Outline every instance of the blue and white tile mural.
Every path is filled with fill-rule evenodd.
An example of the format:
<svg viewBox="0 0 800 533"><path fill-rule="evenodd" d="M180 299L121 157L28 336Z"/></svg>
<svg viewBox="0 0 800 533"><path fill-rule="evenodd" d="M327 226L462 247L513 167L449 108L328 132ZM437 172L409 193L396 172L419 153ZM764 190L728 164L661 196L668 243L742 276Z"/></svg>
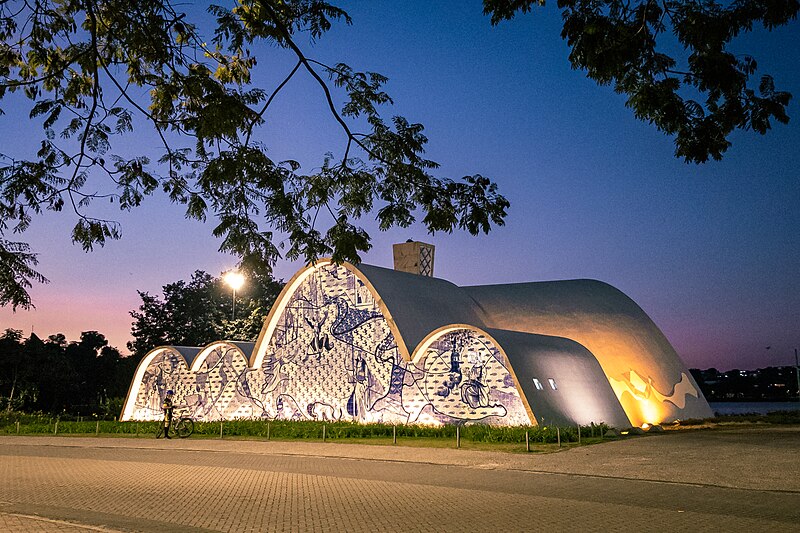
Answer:
<svg viewBox="0 0 800 533"><path fill-rule="evenodd" d="M372 292L348 267L322 263L297 280L293 291L285 295L265 329L264 346L256 345L250 362L239 348L223 341L210 346L196 356L191 370L176 349L164 348L152 352L137 373L123 417L136 420L160 419L162 394L169 388L175 391L175 407L198 420L252 418L441 424L470 422L510 425L531 423L503 354L488 337L473 329L458 327L435 334L409 362L400 355L392 331Z"/></svg>

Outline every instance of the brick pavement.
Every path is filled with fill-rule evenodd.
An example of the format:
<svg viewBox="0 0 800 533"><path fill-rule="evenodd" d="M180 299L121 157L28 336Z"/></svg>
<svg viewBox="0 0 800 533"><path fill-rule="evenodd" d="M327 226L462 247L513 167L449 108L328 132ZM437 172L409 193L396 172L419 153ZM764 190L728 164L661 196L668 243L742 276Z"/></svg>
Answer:
<svg viewBox="0 0 800 533"><path fill-rule="evenodd" d="M733 531L746 529L800 531L800 491L797 480L800 431L788 428L765 433L705 432L633 439L546 455L504 454L458 450L311 443L193 440L167 442L141 439L25 437L0 437L0 528L4 531L428 531L612 530L665 530Z"/></svg>

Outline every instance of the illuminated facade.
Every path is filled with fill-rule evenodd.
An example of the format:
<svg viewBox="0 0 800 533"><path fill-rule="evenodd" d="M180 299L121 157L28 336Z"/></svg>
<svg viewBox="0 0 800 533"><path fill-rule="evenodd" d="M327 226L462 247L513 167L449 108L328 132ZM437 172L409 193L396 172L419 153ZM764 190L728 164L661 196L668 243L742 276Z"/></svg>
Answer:
<svg viewBox="0 0 800 533"><path fill-rule="evenodd" d="M280 294L256 343L216 342L204 348L160 347L146 355L136 371L122 415L122 420L153 420L161 418L161 399L166 389L174 389L176 407L198 420L249 418L439 424L485 423L495 425L605 423L618 427L708 416L712 414L697 385L665 338L639 307L609 285L588 281L538 283L461 288L440 279L371 266L338 265L322 261L299 271Z"/></svg>

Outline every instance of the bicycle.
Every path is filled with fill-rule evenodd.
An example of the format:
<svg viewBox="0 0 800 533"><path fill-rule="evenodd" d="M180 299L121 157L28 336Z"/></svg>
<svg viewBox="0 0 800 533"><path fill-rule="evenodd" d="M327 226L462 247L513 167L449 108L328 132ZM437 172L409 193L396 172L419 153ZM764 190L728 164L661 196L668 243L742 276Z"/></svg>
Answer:
<svg viewBox="0 0 800 533"><path fill-rule="evenodd" d="M181 438L187 438L194 432L194 423L193 419L187 416L180 416L178 417L173 417L169 429L169 435L176 435ZM163 425L160 425L156 437L157 439L164 436L164 429Z"/></svg>

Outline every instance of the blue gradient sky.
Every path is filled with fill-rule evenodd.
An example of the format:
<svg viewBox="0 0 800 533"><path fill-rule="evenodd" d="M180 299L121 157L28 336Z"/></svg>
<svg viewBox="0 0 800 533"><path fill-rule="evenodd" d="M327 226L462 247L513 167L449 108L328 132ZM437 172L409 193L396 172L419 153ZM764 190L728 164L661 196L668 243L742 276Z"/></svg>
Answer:
<svg viewBox="0 0 800 533"><path fill-rule="evenodd" d="M387 89L396 103L385 115L399 114L424 124L430 141L427 155L442 165L438 175L454 177L477 173L493 178L512 204L506 226L478 238L463 233L427 235L422 226L379 232L371 217L362 222L373 237L374 249L363 258L369 264L391 267L391 244L411 238L436 244L436 275L462 285L592 277L613 284L634 299L658 324L690 367L747 368L793 363L792 349L800 346L800 91L798 22L770 34L760 30L737 42L736 51L755 55L763 72L773 73L778 87L793 93L789 126L778 125L766 136L738 132L724 161L697 166L673 158L673 141L633 117L620 96L570 69L566 44L559 38L560 15L553 5L492 29L478 2L378 2L348 5L355 25L337 27L307 50L309 56L331 63L344 60L356 69L378 71L390 77ZM212 225L184 220L181 209L156 196L130 214L99 208L122 223L124 238L88 255L68 241L74 220L66 213L41 216L24 236L40 255L39 270L53 282L32 289L36 311L0 310L0 328L14 327L43 336L63 331L71 340L87 329L99 330L121 349L130 336L130 311L139 305L136 289L159 293L161 285L188 277L198 268L217 275L235 264L235 258L217 252L219 242L210 235ZM296 158L308 169L319 166L326 151L341 152L344 139L328 114L320 90L307 77L294 81L276 101L275 113L261 135L274 159ZM1 119L3 152L24 148L39 139L39 126L12 109ZM273 87L292 67L292 59L273 47L263 49L255 81ZM137 132L128 144L155 154L157 138ZM301 265L280 261L275 276L288 279Z"/></svg>

